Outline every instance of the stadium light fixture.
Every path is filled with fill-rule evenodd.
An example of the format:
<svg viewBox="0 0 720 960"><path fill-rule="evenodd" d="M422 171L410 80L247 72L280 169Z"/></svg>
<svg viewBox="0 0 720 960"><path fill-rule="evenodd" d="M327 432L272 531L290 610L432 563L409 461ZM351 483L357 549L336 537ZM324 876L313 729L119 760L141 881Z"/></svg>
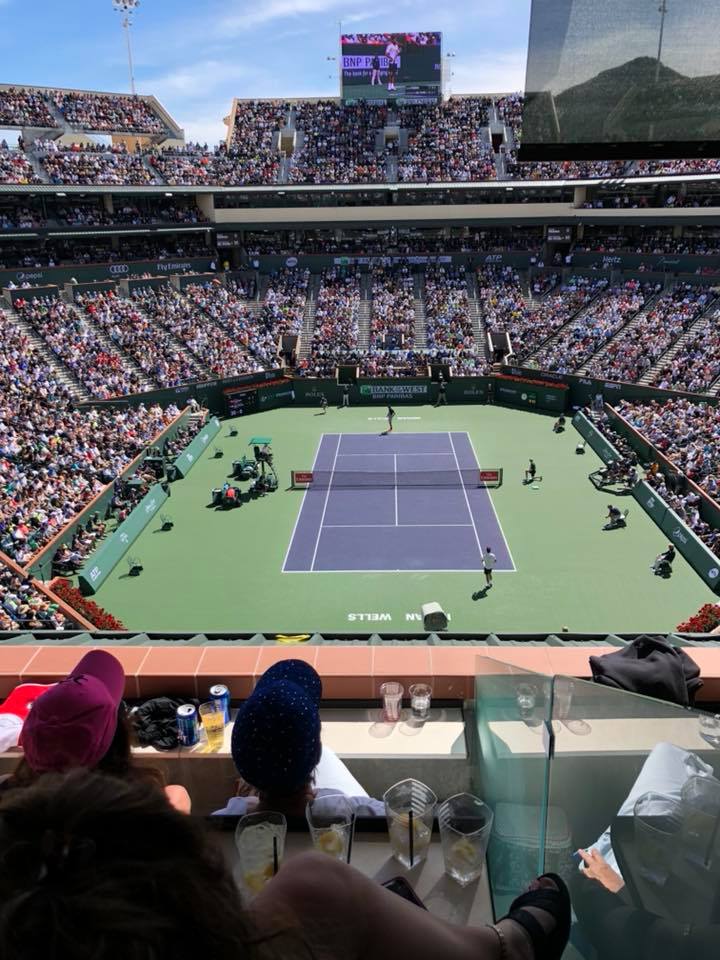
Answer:
<svg viewBox="0 0 720 960"><path fill-rule="evenodd" d="M133 17L137 10L140 4L140 0L112 0L112 4L113 10L121 15L123 28L125 33L128 57L129 75L132 95L136 96L130 31Z"/></svg>

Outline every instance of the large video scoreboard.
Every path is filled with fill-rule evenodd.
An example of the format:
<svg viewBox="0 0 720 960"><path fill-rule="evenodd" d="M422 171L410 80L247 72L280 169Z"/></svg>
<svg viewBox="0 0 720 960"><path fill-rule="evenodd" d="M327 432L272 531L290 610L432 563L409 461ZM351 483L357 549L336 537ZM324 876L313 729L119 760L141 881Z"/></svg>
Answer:
<svg viewBox="0 0 720 960"><path fill-rule="evenodd" d="M442 81L441 34L436 32L413 33L344 34L341 38L341 67L342 97L347 103L360 100L405 103L438 102L442 94Z"/></svg>

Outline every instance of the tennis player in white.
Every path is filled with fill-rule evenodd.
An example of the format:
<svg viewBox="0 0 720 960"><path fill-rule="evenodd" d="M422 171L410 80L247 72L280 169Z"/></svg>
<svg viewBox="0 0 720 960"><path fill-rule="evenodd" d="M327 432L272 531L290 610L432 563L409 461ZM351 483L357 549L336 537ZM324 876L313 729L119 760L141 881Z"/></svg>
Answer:
<svg viewBox="0 0 720 960"><path fill-rule="evenodd" d="M487 587L492 586L493 580L493 570L496 566L497 560L496 556L491 552L491 548L488 546L484 555L483 556L483 568Z"/></svg>
<svg viewBox="0 0 720 960"><path fill-rule="evenodd" d="M385 49L385 55L388 61L388 90L395 90L395 81L399 67L400 47L394 37L392 36Z"/></svg>

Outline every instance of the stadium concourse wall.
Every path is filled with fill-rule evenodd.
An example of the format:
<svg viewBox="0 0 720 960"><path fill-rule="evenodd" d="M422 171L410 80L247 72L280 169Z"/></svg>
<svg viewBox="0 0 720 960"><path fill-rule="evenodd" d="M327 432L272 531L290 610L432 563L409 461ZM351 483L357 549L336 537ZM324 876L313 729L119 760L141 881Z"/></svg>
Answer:
<svg viewBox="0 0 720 960"><path fill-rule="evenodd" d="M62 544L69 543L80 525L85 524L90 517L96 513L103 517L112 498L114 484L110 483L89 503L79 515L66 526L46 545L31 558L24 568L24 573L40 580L48 581L52 579L52 561L56 551ZM149 447L164 443L166 439L172 439L183 426L191 414L188 409L181 412L172 423L162 430L148 445ZM124 469L120 476L124 478L131 476L143 463L147 454L147 448ZM83 406L92 407L92 403Z"/></svg>
<svg viewBox="0 0 720 960"><path fill-rule="evenodd" d="M80 283L99 281L118 281L131 277L138 277L148 273L154 278L190 272L200 274L209 272L213 257L209 256L201 258L182 258L163 260L114 262L51 268L47 267L0 270L0 288L7 288L10 282L17 284L29 283L34 287L60 287L73 281ZM12 291L15 296L22 295L22 290ZM39 295L34 289L33 295Z"/></svg>

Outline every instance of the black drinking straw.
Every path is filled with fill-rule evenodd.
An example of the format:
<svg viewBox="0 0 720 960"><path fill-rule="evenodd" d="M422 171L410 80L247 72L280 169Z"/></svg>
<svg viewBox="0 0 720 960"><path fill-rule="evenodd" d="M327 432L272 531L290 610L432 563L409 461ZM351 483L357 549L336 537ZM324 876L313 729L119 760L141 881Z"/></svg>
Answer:
<svg viewBox="0 0 720 960"><path fill-rule="evenodd" d="M409 829L409 852L410 866L414 866L414 840L413 817L413 812L411 808L408 815Z"/></svg>
<svg viewBox="0 0 720 960"><path fill-rule="evenodd" d="M354 812L351 816L351 824L349 840L347 854L347 863L350 864L351 860L352 847L353 843L354 828L355 824L355 815Z"/></svg>
<svg viewBox="0 0 720 960"><path fill-rule="evenodd" d="M275 876L278 871L278 846L277 837L275 834L273 837L273 872Z"/></svg>

